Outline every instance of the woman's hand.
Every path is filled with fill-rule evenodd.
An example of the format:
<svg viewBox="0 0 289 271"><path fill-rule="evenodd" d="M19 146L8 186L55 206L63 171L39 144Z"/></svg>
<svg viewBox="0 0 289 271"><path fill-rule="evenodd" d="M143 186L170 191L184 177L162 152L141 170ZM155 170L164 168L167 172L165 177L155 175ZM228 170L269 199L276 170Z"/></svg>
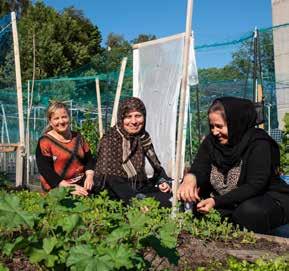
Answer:
<svg viewBox="0 0 289 271"><path fill-rule="evenodd" d="M171 190L171 189L168 183L164 182L162 183L158 186L161 192L165 192L164 193L172 191Z"/></svg>
<svg viewBox="0 0 289 271"><path fill-rule="evenodd" d="M215 200L212 198L207 198L207 199L200 201L197 205L197 211L203 213L208 213L213 207L214 209L215 204Z"/></svg>
<svg viewBox="0 0 289 271"><path fill-rule="evenodd" d="M178 200L182 200L188 202L195 202L200 200L199 195L198 196L199 189L197 188L197 184L196 177L192 174L189 173L184 176L183 181L180 186L177 192L177 196Z"/></svg>
<svg viewBox="0 0 289 271"><path fill-rule="evenodd" d="M70 193L73 195L86 196L88 195L88 191L83 187L80 186L76 184L72 184L64 180L63 180L59 183L59 187L74 187L75 190Z"/></svg>
<svg viewBox="0 0 289 271"><path fill-rule="evenodd" d="M94 175L94 171L92 170L87 170L85 174L86 174L86 178L84 184L84 188L87 190L91 190L94 184L94 180L93 179Z"/></svg>
<svg viewBox="0 0 289 271"><path fill-rule="evenodd" d="M61 187L67 187L74 186L72 184L64 180L62 180L59 184L58 186Z"/></svg>
<svg viewBox="0 0 289 271"><path fill-rule="evenodd" d="M72 195L87 196L88 196L88 192L87 189L79 185L75 184L72 185L74 186L75 190L71 192Z"/></svg>

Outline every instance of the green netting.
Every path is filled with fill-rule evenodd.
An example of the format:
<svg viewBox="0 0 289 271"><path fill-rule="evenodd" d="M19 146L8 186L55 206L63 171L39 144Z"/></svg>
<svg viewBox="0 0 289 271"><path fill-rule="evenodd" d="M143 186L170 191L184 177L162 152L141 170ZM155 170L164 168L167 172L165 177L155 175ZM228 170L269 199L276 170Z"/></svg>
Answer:
<svg viewBox="0 0 289 271"><path fill-rule="evenodd" d="M197 104L196 87L192 88L191 95L191 107L192 135L194 143L197 137L205 135L208 131L206 116L207 108L214 98L226 95L253 98L253 48L252 44L253 30L233 40L216 42L196 46L196 56L199 69L199 83L198 87L199 103ZM58 78L44 78L33 83L30 80L30 88L33 84L32 106L30 113L29 127L31 141L35 143L46 125L45 110L50 100L66 101L71 109L71 114L74 123L81 123L87 113L93 118L97 118L97 108L95 79L99 78L102 103L103 120L106 127L110 125L112 107L117 86L119 71L105 72L96 70L94 63L87 64ZM18 127L17 100L15 86L15 80L10 15L0 19L0 102L4 106L11 142L18 142ZM259 83L263 84L266 123L264 128L268 129L268 123L270 122L270 130L278 126L276 112L276 87L289 86L289 76L280 82L276 82L275 77L274 63L273 32L279 29L289 29L289 23L269 28L259 29L260 39L260 54L262 73ZM129 54L122 91L122 98L132 95L132 55ZM27 120L27 82L23 82L24 110L25 124ZM1 119L1 137L4 133L3 115L0 109ZM196 133L200 126L200 135ZM268 119L269 108L270 110L270 121ZM199 123L197 112L200 112Z"/></svg>
<svg viewBox="0 0 289 271"><path fill-rule="evenodd" d="M215 98L226 95L247 98L253 100L253 87L254 83L253 78L254 66L253 59L254 61L253 38L254 33L253 31L234 40L218 42L196 46L196 55L198 64L203 64L203 59L210 59L210 68L207 67L199 69L199 87L191 90L191 106L193 131L199 131L199 135L194 134L194 140L208 133L208 129L206 113L209 105ZM261 70L261 75L258 82L263 85L263 92L265 108L265 129L273 129L278 127L277 117L276 96L276 89L281 87L288 86L289 82L289 73L287 76L288 79L278 83L275 79L274 54L273 38L274 32L278 29L289 29L289 24L284 24L279 26L259 30L259 54ZM197 105L196 91L199 91L199 102ZM201 109L199 119L197 116L197 108ZM282 46L289 46L287 43ZM270 120L267 118L270 114Z"/></svg>
<svg viewBox="0 0 289 271"><path fill-rule="evenodd" d="M8 14L0 19L0 143L14 143L18 142L18 117L17 104L15 82L15 70L13 48L11 19L10 14Z"/></svg>

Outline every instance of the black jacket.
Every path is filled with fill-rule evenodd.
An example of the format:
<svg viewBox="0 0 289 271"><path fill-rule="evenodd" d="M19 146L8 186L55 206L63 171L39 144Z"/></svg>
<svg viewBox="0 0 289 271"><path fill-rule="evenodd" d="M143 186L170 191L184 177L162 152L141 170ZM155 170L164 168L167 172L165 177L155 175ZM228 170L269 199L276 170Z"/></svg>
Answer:
<svg viewBox="0 0 289 271"><path fill-rule="evenodd" d="M215 198L216 208L220 207L223 208L233 208L244 201L250 198L261 195L267 192L274 198L279 201L284 210L287 217L289 217L289 185L284 182L280 177L278 172L275 172L273 165L275 160L280 158L273 151L269 141L259 139L251 143L244 152L241 158L243 162L237 188L223 195L216 196ZM205 139L201 145L189 172L197 176L197 183L201 190L201 197L208 197L214 190L210 183L210 175L212 164L210 156L210 149L208 141Z"/></svg>

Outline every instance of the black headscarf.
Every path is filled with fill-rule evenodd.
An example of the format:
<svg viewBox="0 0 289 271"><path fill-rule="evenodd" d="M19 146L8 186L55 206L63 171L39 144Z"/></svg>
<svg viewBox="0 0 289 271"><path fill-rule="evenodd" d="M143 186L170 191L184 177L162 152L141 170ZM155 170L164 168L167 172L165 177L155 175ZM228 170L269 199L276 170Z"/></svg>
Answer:
<svg viewBox="0 0 289 271"><path fill-rule="evenodd" d="M279 165L280 162L278 158L279 154L279 149L277 143L262 129L255 128L257 115L254 105L250 100L232 97L223 97L215 100L213 104L218 101L223 105L225 113L228 130L228 144L220 144L219 140L211 134L208 135L205 140L208 144L210 152L210 156L213 164L218 167L218 169L225 173L233 167L240 163L242 156L249 146L256 140L265 140L270 142L272 147L274 150L274 160L276 164L274 167Z"/></svg>

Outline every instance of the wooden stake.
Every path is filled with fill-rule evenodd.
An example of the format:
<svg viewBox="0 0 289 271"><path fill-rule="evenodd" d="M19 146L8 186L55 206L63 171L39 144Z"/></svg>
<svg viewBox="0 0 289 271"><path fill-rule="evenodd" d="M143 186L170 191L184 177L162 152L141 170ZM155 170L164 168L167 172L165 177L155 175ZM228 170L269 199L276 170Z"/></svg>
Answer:
<svg viewBox="0 0 289 271"><path fill-rule="evenodd" d="M190 45L190 41L192 25L192 20L193 0L188 0L187 8L186 27L185 41L184 45L183 56L182 79L181 85L180 100L179 111L178 126L177 139L176 162L176 169L174 178L173 189L173 204L172 202L173 210L173 215L177 211L176 209L178 200L177 199L177 192L182 175L181 169L182 161L181 163L182 156L183 128L184 124L185 106L186 94L188 82L188 67L189 61Z"/></svg>
<svg viewBox="0 0 289 271"><path fill-rule="evenodd" d="M98 117L99 129L99 133L101 139L103 135L103 129L102 116L101 101L100 90L99 83L99 79L95 79L96 87L97 106L98 110Z"/></svg>
<svg viewBox="0 0 289 271"><path fill-rule="evenodd" d="M7 120L5 110L3 104L1 104L2 113L3 119L3 129L4 127L5 129L6 136L7 140L7 143L10 144L10 138L7 124ZM4 143L4 129L3 130L3 138L2 143Z"/></svg>
<svg viewBox="0 0 289 271"><path fill-rule="evenodd" d="M25 148L24 145L25 141L24 132L24 127L23 106L22 87L21 74L20 59L19 46L17 29L16 18L15 12L11 12L12 29L13 39L14 50L15 70L16 77L17 99L18 111L19 133L19 147L17 148L16 167L16 186L21 186L23 183L23 164Z"/></svg>
<svg viewBox="0 0 289 271"><path fill-rule="evenodd" d="M118 82L115 98L114 103L112 117L111 122L111 126L112 128L115 124L117 119L117 114L119 103L122 87L125 70L127 62L127 57L124 57L122 60L120 72Z"/></svg>
<svg viewBox="0 0 289 271"><path fill-rule="evenodd" d="M257 101L261 103L263 102L263 92L262 85L258 84L257 87ZM259 129L260 128L264 129L265 127L264 128L264 123L263 123L259 125Z"/></svg>
<svg viewBox="0 0 289 271"><path fill-rule="evenodd" d="M29 161L30 153L30 116L30 112L31 108L30 107L30 103L32 106L32 102L30 102L30 98L32 101L32 97L30 97L30 82L28 79L27 84L27 113L26 132L26 184L29 185L30 171L30 167L29 169L30 163L30 159Z"/></svg>

